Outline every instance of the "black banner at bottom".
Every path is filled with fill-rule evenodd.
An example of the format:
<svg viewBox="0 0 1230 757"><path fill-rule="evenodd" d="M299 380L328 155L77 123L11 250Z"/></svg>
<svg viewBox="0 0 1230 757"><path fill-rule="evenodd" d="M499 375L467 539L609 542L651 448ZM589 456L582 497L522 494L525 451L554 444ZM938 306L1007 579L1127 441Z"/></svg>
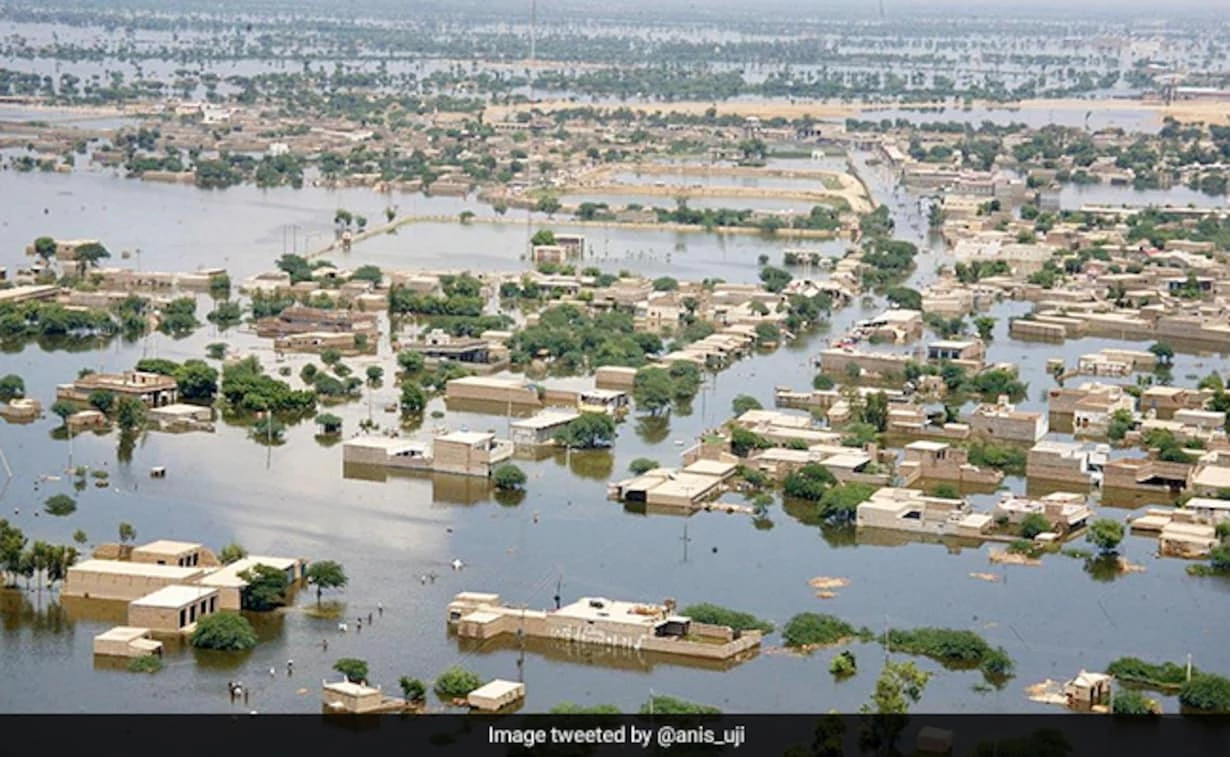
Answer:
<svg viewBox="0 0 1230 757"><path fill-rule="evenodd" d="M28 757L35 749L51 754L181 757L188 755L331 755L342 757L377 755L556 755L563 757L618 755L781 755L785 757L843 757L847 755L952 755L956 757L1082 757L1086 755L1199 757L1230 754L1230 718L1214 716L1125 717L1106 715L979 715L975 716L727 715L708 716L529 715L488 716L476 715L266 715L136 716L52 715L0 716L0 757Z"/></svg>

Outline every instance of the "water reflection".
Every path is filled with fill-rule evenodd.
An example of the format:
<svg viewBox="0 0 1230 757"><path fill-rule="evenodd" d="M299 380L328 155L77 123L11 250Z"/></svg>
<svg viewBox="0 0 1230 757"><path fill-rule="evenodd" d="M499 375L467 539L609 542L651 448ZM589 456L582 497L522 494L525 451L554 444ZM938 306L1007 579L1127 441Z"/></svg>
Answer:
<svg viewBox="0 0 1230 757"><path fill-rule="evenodd" d="M636 418L634 430L637 436L645 443L651 445L657 444L667 439L670 433L670 415L655 416L651 415L641 415Z"/></svg>
<svg viewBox="0 0 1230 757"><path fill-rule="evenodd" d="M16 588L0 589L0 619L6 632L14 632L24 629L29 629L39 634L72 634L74 627L74 619L65 609L54 592L48 591L27 591Z"/></svg>
<svg viewBox="0 0 1230 757"><path fill-rule="evenodd" d="M658 666L669 666L711 671L726 671L757 657L760 651L754 650L731 660L710 660L595 644L580 644L563 640L526 637L523 641L525 651L542 657L549 661L598 666L616 670L648 673ZM521 646L515 636L506 634L485 640L458 637L450 631L450 637L457 642L458 651L463 654L483 656L519 651Z"/></svg>
<svg viewBox="0 0 1230 757"><path fill-rule="evenodd" d="M614 472L614 456L612 450L562 450L555 453L555 460L557 464L566 466L571 473L580 478L597 481L608 481Z"/></svg>

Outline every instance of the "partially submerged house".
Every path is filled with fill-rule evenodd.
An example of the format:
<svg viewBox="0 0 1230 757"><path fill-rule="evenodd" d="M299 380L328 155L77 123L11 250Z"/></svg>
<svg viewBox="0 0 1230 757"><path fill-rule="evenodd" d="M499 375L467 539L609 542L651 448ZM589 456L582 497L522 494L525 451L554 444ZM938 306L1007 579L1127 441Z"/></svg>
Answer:
<svg viewBox="0 0 1230 757"><path fill-rule="evenodd" d="M510 439L514 445L523 446L539 446L551 444L555 435L574 420L580 417L579 412L562 409L550 409L539 413L529 418L517 420L510 424Z"/></svg>
<svg viewBox="0 0 1230 757"><path fill-rule="evenodd" d="M932 535L977 538L990 533L993 523L991 515L974 512L964 499L953 499L931 496L920 490L900 488L882 488L857 507L856 524L859 529L878 529Z"/></svg>
<svg viewBox="0 0 1230 757"><path fill-rule="evenodd" d="M1028 443L1032 444L1042 439L1049 430L1047 417L1044 413L1019 410L1009 402L1009 397L1001 395L995 404L979 404L964 420L974 434L982 435L999 441Z"/></svg>
<svg viewBox="0 0 1230 757"><path fill-rule="evenodd" d="M1059 534L1067 534L1084 527L1093 516L1093 511L1086 503L1087 495L1067 492L1055 492L1036 499L1011 493L1005 493L994 509L994 519L1017 525L1021 524L1031 514L1041 514L1050 525L1052 530Z"/></svg>
<svg viewBox="0 0 1230 757"><path fill-rule="evenodd" d="M982 468L968 463L968 450L953 447L946 443L921 440L907 444L904 449L904 460L896 470L908 486L919 480L952 482L959 485L998 486L1004 477L1003 472L992 468Z"/></svg>
<svg viewBox="0 0 1230 757"><path fill-rule="evenodd" d="M87 403L91 394L97 391L107 392L117 396L134 397L140 400L148 406L159 407L176 403L178 399L178 382L172 377L161 374L136 371L129 371L117 374L101 373L89 373L78 378L73 383L57 386L56 399L80 403Z"/></svg>
<svg viewBox="0 0 1230 757"><path fill-rule="evenodd" d="M484 477L488 477L496 466L512 457L514 450L513 442L496 439L494 433L458 431L438 436L429 441L373 436L357 437L343 443L343 464L356 464Z"/></svg>
<svg viewBox="0 0 1230 757"><path fill-rule="evenodd" d="M742 631L725 626L697 623L687 616L676 615L673 601L662 605L585 597L555 610L529 610L523 607L501 604L499 595L466 592L456 595L447 608L447 622L460 638L485 639L510 634L582 644L592 644L710 660L738 660L760 647L762 634L757 631Z"/></svg>
<svg viewBox="0 0 1230 757"><path fill-rule="evenodd" d="M469 693L466 697L466 702L469 707L486 712L497 712L511 708L525 698L526 688L524 683L499 679L495 679Z"/></svg>

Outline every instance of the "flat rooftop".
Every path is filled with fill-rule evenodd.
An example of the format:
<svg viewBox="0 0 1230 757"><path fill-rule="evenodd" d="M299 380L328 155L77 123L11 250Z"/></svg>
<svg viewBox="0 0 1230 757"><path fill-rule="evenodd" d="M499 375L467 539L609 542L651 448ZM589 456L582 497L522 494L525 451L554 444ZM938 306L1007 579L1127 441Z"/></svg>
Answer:
<svg viewBox="0 0 1230 757"><path fill-rule="evenodd" d="M349 681L343 681L324 684L324 689L347 696L355 697L368 696L380 693L378 689L370 687L357 683Z"/></svg>
<svg viewBox="0 0 1230 757"><path fill-rule="evenodd" d="M376 436L370 436L346 440L342 445L356 448L384 450L388 452L394 452L410 450L426 450L428 445L422 441Z"/></svg>
<svg viewBox="0 0 1230 757"><path fill-rule="evenodd" d="M601 620L635 624L651 628L660 620L664 613L661 607L651 604L612 600L593 597L584 597L555 611L554 616L586 621L596 621Z"/></svg>
<svg viewBox="0 0 1230 757"><path fill-rule="evenodd" d="M134 552L144 552L177 556L185 553L195 551L202 548L203 544L168 540L158 540L134 548Z"/></svg>
<svg viewBox="0 0 1230 757"><path fill-rule="evenodd" d="M139 576L177 580L189 580L202 573L203 569L196 567L184 567L112 560L102 560L90 559L69 567L69 573L77 572L86 573L102 573L116 575Z"/></svg>
<svg viewBox="0 0 1230 757"><path fill-rule="evenodd" d="M200 579L199 583L206 586L225 587L242 587L248 584L239 574L262 565L281 571L288 571L300 561L294 558L262 556L249 556L221 568Z"/></svg>
<svg viewBox="0 0 1230 757"><path fill-rule="evenodd" d="M550 411L541 413L529 418L519 420L511 424L512 428L537 430L565 424L579 417L581 413L569 411Z"/></svg>
<svg viewBox="0 0 1230 757"><path fill-rule="evenodd" d="M130 606L135 606L169 608L179 608L208 597L216 595L217 590L211 587L176 585L171 585L158 590L146 596L132 602Z"/></svg>
<svg viewBox="0 0 1230 757"><path fill-rule="evenodd" d="M524 684L501 679L496 679L472 691L468 696L479 698L499 699L512 694L520 694L524 692Z"/></svg>
<svg viewBox="0 0 1230 757"><path fill-rule="evenodd" d="M112 628L105 632L94 637L95 641L122 641L126 642L145 637L151 633L150 629L138 627L120 626Z"/></svg>
<svg viewBox="0 0 1230 757"><path fill-rule="evenodd" d="M456 442L469 445L474 445L486 442L494 438L494 433L483 432L456 431L436 437L436 441Z"/></svg>
<svg viewBox="0 0 1230 757"><path fill-rule="evenodd" d="M930 451L940 451L949 448L950 445L946 443L923 440L912 442L906 445L905 449L916 449Z"/></svg>

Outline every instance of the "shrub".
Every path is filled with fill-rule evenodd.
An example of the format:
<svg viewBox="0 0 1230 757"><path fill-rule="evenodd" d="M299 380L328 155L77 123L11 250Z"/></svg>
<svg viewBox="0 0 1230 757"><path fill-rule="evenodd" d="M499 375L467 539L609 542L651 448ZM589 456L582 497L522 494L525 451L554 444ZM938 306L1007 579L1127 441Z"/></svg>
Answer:
<svg viewBox="0 0 1230 757"><path fill-rule="evenodd" d="M339 658L332 667L333 670L343 675L349 680L358 682L362 682L367 680L369 670L368 663L364 660L356 658Z"/></svg>
<svg viewBox="0 0 1230 757"><path fill-rule="evenodd" d="M1111 706L1112 712L1117 715L1127 715L1134 716L1158 714L1158 703L1137 691L1129 690L1123 690L1114 695Z"/></svg>
<svg viewBox="0 0 1230 757"><path fill-rule="evenodd" d="M978 667L988 679L1011 677L1013 662L1004 650L990 647L984 639L972 631L925 627L911 630L890 630L885 640L892 650L909 654L925 656L945 664L961 667Z"/></svg>
<svg viewBox="0 0 1230 757"><path fill-rule="evenodd" d="M640 714L669 715L688 715L721 714L721 710L715 707L703 705L664 695L658 695L650 698L640 709Z"/></svg>
<svg viewBox="0 0 1230 757"><path fill-rule="evenodd" d="M242 616L233 612L220 612L203 617L199 620L190 638L190 645L196 648L223 651L248 651L257 645L257 636L250 622Z"/></svg>
<svg viewBox="0 0 1230 757"><path fill-rule="evenodd" d="M770 622L758 618L748 613L734 610L709 603L701 603L686 607L681 611L682 615L689 617L695 622L722 626L728 626L736 630L757 630L767 634L774 630L774 625Z"/></svg>
<svg viewBox="0 0 1230 757"><path fill-rule="evenodd" d="M135 657L130 660L127 665L128 672L143 673L157 673L162 669L163 665L161 658L156 655L144 655L139 657Z"/></svg>
<svg viewBox="0 0 1230 757"><path fill-rule="evenodd" d="M1107 666L1106 673L1121 681L1166 690L1178 689L1186 682L1187 672L1184 666L1169 662L1154 664L1132 657L1123 657L1113 661ZM1197 675L1198 671L1193 670L1193 678Z"/></svg>
<svg viewBox="0 0 1230 757"><path fill-rule="evenodd" d="M857 671L856 659L853 653L846 649L834 657L829 666L829 672L837 678L846 678L855 675Z"/></svg>
<svg viewBox="0 0 1230 757"><path fill-rule="evenodd" d="M629 465L629 471L638 476L655 469L661 467L659 461L641 457L633 460Z"/></svg>
<svg viewBox="0 0 1230 757"><path fill-rule="evenodd" d="M434 691L441 696L456 698L462 698L481 686L481 680L477 673L455 666L443 672L434 683Z"/></svg>
<svg viewBox="0 0 1230 757"><path fill-rule="evenodd" d="M64 494L57 494L48 498L45 502L44 511L50 515L60 517L66 516L70 515L76 511L77 507L76 501L71 496Z"/></svg>
<svg viewBox="0 0 1230 757"><path fill-rule="evenodd" d="M425 698L426 690L425 684L420 679L404 676L399 679L399 685L404 697L407 702L420 702Z"/></svg>
<svg viewBox="0 0 1230 757"><path fill-rule="evenodd" d="M802 647L831 645L853 637L866 639L873 637L869 629L856 629L848 623L832 615L804 612L793 617L789 620L782 632L784 642L787 647Z"/></svg>
<svg viewBox="0 0 1230 757"><path fill-rule="evenodd" d="M1230 713L1230 679L1221 676L1208 674L1194 675L1191 681L1184 684L1179 693L1179 700L1184 706L1205 712L1222 713Z"/></svg>
<svg viewBox="0 0 1230 757"><path fill-rule="evenodd" d="M510 463L506 463L498 466L492 473L492 477L494 484L498 489L505 490L518 490L522 488L527 480L526 474L516 465Z"/></svg>
<svg viewBox="0 0 1230 757"><path fill-rule="evenodd" d="M617 706L608 704L584 706L575 704L570 702L562 702L548 710L550 714L583 715L618 715L622 712Z"/></svg>

